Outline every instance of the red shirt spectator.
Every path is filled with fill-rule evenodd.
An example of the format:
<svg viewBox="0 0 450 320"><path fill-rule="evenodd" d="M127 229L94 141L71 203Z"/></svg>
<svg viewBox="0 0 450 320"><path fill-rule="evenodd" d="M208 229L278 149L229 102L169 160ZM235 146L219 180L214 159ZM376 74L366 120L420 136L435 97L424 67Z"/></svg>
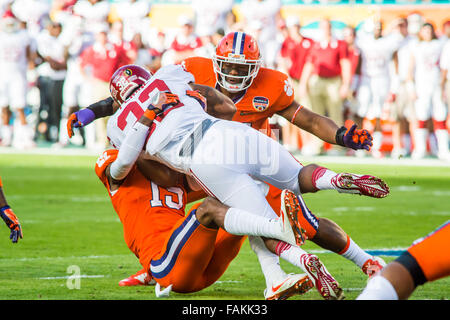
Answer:
<svg viewBox="0 0 450 320"><path fill-rule="evenodd" d="M96 42L91 46L85 49L81 54L81 66L83 70L87 71L88 75L105 82L109 82L110 78L118 67L130 63L129 59L126 54L125 50L120 46L115 45L107 40L106 32L100 32L97 36Z"/></svg>
<svg viewBox="0 0 450 320"><path fill-rule="evenodd" d="M327 78L337 77L341 75L341 67L340 63L342 59L348 58L348 49L347 45L344 41L335 39L331 39L328 43L321 42L319 41L315 42L311 49L307 60L313 64L314 68L313 73L319 75L320 77Z"/></svg>
<svg viewBox="0 0 450 320"><path fill-rule="evenodd" d="M292 79L299 80L301 76L303 68L310 50L314 44L312 39L302 37L300 43L296 42L295 40L288 36L283 43L280 52L281 56L285 58L289 58L291 64L288 70L289 75Z"/></svg>

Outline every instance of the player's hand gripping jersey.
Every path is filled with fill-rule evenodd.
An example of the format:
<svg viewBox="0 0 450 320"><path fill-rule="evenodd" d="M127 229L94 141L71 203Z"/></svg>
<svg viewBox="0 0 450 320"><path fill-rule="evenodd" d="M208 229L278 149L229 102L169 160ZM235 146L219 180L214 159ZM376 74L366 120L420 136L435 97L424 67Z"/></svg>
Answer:
<svg viewBox="0 0 450 320"><path fill-rule="evenodd" d="M201 104L193 97L186 94L193 89L189 85L190 82L195 82L193 76L184 70L182 66L178 65L170 65L162 68L151 77L133 96L123 103L118 111L109 119L107 127L107 135L114 147L120 148L121 143L125 138L127 132L142 115L148 106L156 97L160 91L168 91L179 96L180 103L167 110L162 116L156 118L150 131L151 137L146 145L146 151L148 155L154 156L154 159L158 160L170 165L174 169L185 173L189 172L180 153L183 144L203 121L207 119L216 120L205 112Z"/></svg>
<svg viewBox="0 0 450 320"><path fill-rule="evenodd" d="M234 100L237 109L233 121L241 122L251 125L254 129L263 130L267 135L271 135L268 119L276 113L288 107L294 101L294 91L288 79L287 75L275 70L265 68L261 68L249 87L243 91L241 96ZM212 59L200 57L194 57L183 60L182 64L186 70L192 74L195 79L195 83L217 88L219 89Z"/></svg>

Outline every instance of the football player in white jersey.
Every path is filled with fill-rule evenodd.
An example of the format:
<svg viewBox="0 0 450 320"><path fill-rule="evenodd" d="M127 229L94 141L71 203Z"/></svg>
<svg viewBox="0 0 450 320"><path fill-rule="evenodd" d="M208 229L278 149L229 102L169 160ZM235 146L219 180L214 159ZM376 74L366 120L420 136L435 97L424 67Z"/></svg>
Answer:
<svg viewBox="0 0 450 320"><path fill-rule="evenodd" d="M0 39L0 68L5 76L0 77L0 107L2 110L1 145L6 146L10 146L13 142L13 134L14 136L14 143L18 143L22 147L30 147L34 146L32 139L33 133L27 122L25 112L27 88L27 79L26 74L28 66L28 62L33 59L33 52L31 48L31 41L27 31L19 28L19 21L11 14L4 17L0 20ZM14 129L10 124L11 112L16 112L16 121Z"/></svg>
<svg viewBox="0 0 450 320"><path fill-rule="evenodd" d="M441 54L440 65L441 70L442 74L441 81L441 87L443 99L444 101L447 105L447 107L450 107L450 40L449 38L444 46Z"/></svg>
<svg viewBox="0 0 450 320"><path fill-rule="evenodd" d="M232 234L262 236L283 241L297 253L294 257L285 257L288 261L301 268L307 273L323 297L327 299L342 299L342 290L316 257L308 254L298 247L304 242L304 232L299 224L298 215L307 209L300 195L287 191L285 199L289 199L292 210L283 211L282 217L285 222L289 220L294 231L285 226L279 232L280 226L273 223L280 220L267 202L259 186L253 179L267 180L281 187L285 185L301 194L297 175L302 166L274 140L243 124L211 117L203 109L207 106L192 92L194 77L179 65L169 65L162 68L129 98L131 92L137 87L124 81L124 77L131 77L134 71L130 66L120 67L113 76L111 82L111 94L120 105L120 109L108 120L108 136L113 146L119 149L118 159L111 166L111 177L116 180L121 180L126 176L143 149L147 158L159 161L177 171L184 173L194 179L204 191L233 208L228 211L222 224L216 222L228 232ZM150 129L135 123L137 119L143 117L152 120ZM161 106L153 107L163 94L170 101ZM266 245L275 252L277 241L267 239ZM282 157L290 166L280 170L278 157Z"/></svg>
<svg viewBox="0 0 450 320"><path fill-rule="evenodd" d="M408 155L410 154L411 144L411 137L409 133L409 122L413 120L414 114L413 100L411 98L411 93L407 84L409 70L411 45L417 40L417 35L409 32L409 24L408 19L400 19L400 23L399 25L400 31L405 37L400 48L394 53L393 60L394 65L393 80L397 82L397 87L394 93L395 95L391 105L391 115L395 122L393 129L393 149L391 153L391 158L397 158Z"/></svg>
<svg viewBox="0 0 450 320"><path fill-rule="evenodd" d="M415 86L415 115L418 122L414 137L414 150L411 157L418 158L423 158L427 153L427 144L428 132L427 121L433 120L434 131L438 145L438 158L445 160L450 159L448 134L445 122L447 118L447 108L442 98L441 81L441 71L439 65L443 43L436 36L433 25L429 23L425 23L422 27L419 34L419 41L414 44L411 49L411 55L409 75L410 86Z"/></svg>
<svg viewBox="0 0 450 320"><path fill-rule="evenodd" d="M365 35L364 32L359 32L356 41L356 45L360 48L362 61L361 68L361 74L357 97L359 105L356 115L356 122L360 127L364 118L371 119L376 119L375 129L373 135L373 142L372 153L374 157L382 157L380 150L382 141L382 136L380 119L384 104L388 98L391 88L389 64L393 56L394 52L398 50L402 42L403 37L398 31L383 37L383 26L381 21L376 21L373 26L373 35Z"/></svg>

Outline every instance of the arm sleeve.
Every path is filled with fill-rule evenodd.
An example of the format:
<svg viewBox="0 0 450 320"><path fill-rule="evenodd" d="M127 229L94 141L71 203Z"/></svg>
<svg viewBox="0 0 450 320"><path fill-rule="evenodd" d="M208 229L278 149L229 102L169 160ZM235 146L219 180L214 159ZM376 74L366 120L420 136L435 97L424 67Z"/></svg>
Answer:
<svg viewBox="0 0 450 320"><path fill-rule="evenodd" d="M149 127L144 125L139 122L135 122L137 123L128 131L126 136L120 148L117 158L111 165L110 169L110 173L111 177L115 180L123 180L128 174L132 168L136 161L145 144L149 131Z"/></svg>

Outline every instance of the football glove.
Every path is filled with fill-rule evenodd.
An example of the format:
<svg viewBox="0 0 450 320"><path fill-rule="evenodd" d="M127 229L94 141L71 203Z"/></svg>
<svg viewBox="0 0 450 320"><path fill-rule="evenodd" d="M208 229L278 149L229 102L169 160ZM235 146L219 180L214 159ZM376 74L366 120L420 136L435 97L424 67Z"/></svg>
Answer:
<svg viewBox="0 0 450 320"><path fill-rule="evenodd" d="M13 243L17 243L19 238L23 238L23 234L22 231L21 226L17 217L9 206L5 206L5 207L0 208L0 215L10 230L11 230L10 237Z"/></svg>
<svg viewBox="0 0 450 320"><path fill-rule="evenodd" d="M180 104L180 100L178 96L175 94L168 92L161 92L156 96L154 97L152 102L148 107L149 110L152 110L157 114L163 113L165 115L169 112L172 107L177 105Z"/></svg>
<svg viewBox="0 0 450 320"><path fill-rule="evenodd" d="M350 148L354 150L363 149L369 151L372 144L373 139L371 135L367 130L363 129L356 129L357 125L355 124L350 128L348 129L344 126L339 129L336 134L336 143L342 146Z"/></svg>
<svg viewBox="0 0 450 320"><path fill-rule="evenodd" d="M73 128L78 128L83 127L95 120L95 116L94 112L90 109L89 108L85 108L70 115L67 122L67 131L70 139L73 135Z"/></svg>

